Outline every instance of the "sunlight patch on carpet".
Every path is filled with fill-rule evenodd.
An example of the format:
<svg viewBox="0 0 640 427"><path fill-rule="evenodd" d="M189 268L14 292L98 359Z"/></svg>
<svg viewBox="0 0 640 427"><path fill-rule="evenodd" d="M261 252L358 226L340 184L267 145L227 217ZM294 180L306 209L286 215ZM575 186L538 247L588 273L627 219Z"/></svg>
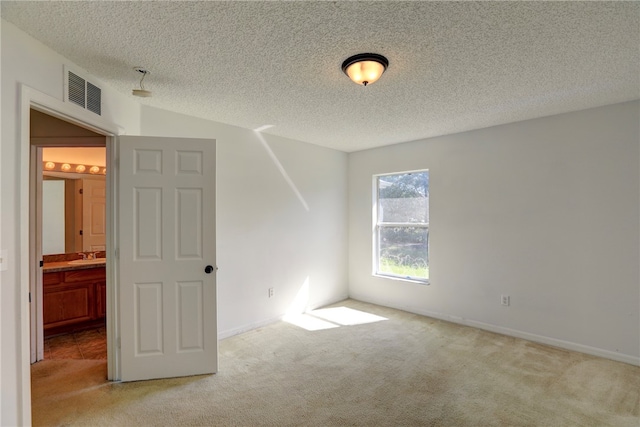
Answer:
<svg viewBox="0 0 640 427"><path fill-rule="evenodd" d="M286 315L283 319L284 321L309 331L315 331L336 328L343 326L351 326L388 320L387 318L369 313L345 307L334 307L324 309L312 310L306 313Z"/></svg>
<svg viewBox="0 0 640 427"><path fill-rule="evenodd" d="M361 311L346 307L335 307L331 308L327 308L309 311L309 314L316 317L344 326L348 326L371 323L387 320L387 318Z"/></svg>
<svg viewBox="0 0 640 427"><path fill-rule="evenodd" d="M315 317L308 314L302 314L292 315L288 315L283 318L284 321L291 324L299 327L309 331L314 331L330 329L339 327L339 325L329 322L323 320Z"/></svg>

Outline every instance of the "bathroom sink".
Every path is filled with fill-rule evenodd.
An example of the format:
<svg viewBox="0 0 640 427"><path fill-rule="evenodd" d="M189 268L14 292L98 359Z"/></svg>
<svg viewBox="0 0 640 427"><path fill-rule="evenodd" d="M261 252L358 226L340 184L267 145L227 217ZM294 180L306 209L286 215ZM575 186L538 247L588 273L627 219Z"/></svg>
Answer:
<svg viewBox="0 0 640 427"><path fill-rule="evenodd" d="M97 258L95 259L81 259L70 261L69 260L68 264L75 265L82 265L99 264L103 264L106 262L106 258Z"/></svg>

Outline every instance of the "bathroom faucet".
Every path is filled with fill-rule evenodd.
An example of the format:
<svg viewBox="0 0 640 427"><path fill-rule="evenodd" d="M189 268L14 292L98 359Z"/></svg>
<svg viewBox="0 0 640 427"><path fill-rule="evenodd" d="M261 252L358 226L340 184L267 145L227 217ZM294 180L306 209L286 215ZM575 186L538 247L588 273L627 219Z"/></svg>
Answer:
<svg viewBox="0 0 640 427"><path fill-rule="evenodd" d="M85 253L81 252L77 254L80 255L82 260L86 260L87 259L87 255Z"/></svg>

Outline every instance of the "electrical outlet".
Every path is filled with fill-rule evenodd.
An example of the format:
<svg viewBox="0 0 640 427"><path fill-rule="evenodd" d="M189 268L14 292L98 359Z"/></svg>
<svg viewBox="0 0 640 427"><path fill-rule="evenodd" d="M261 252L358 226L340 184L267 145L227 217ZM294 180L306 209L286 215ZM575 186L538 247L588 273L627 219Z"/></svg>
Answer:
<svg viewBox="0 0 640 427"><path fill-rule="evenodd" d="M274 288L269 288L268 290L268 294L269 298L273 297L274 295Z"/></svg>
<svg viewBox="0 0 640 427"><path fill-rule="evenodd" d="M510 296L508 295L501 295L501 304L504 306L509 306L510 304Z"/></svg>

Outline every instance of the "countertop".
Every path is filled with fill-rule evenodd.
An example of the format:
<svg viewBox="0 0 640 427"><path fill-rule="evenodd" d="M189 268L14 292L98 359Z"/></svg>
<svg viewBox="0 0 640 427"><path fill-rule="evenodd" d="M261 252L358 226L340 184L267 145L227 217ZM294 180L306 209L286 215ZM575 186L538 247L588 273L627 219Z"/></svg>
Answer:
<svg viewBox="0 0 640 427"><path fill-rule="evenodd" d="M102 259L94 260L94 263L86 264L73 264L68 261L48 262L44 263L42 268L44 273L60 272L63 271L80 270L96 268L105 268L105 258Z"/></svg>

